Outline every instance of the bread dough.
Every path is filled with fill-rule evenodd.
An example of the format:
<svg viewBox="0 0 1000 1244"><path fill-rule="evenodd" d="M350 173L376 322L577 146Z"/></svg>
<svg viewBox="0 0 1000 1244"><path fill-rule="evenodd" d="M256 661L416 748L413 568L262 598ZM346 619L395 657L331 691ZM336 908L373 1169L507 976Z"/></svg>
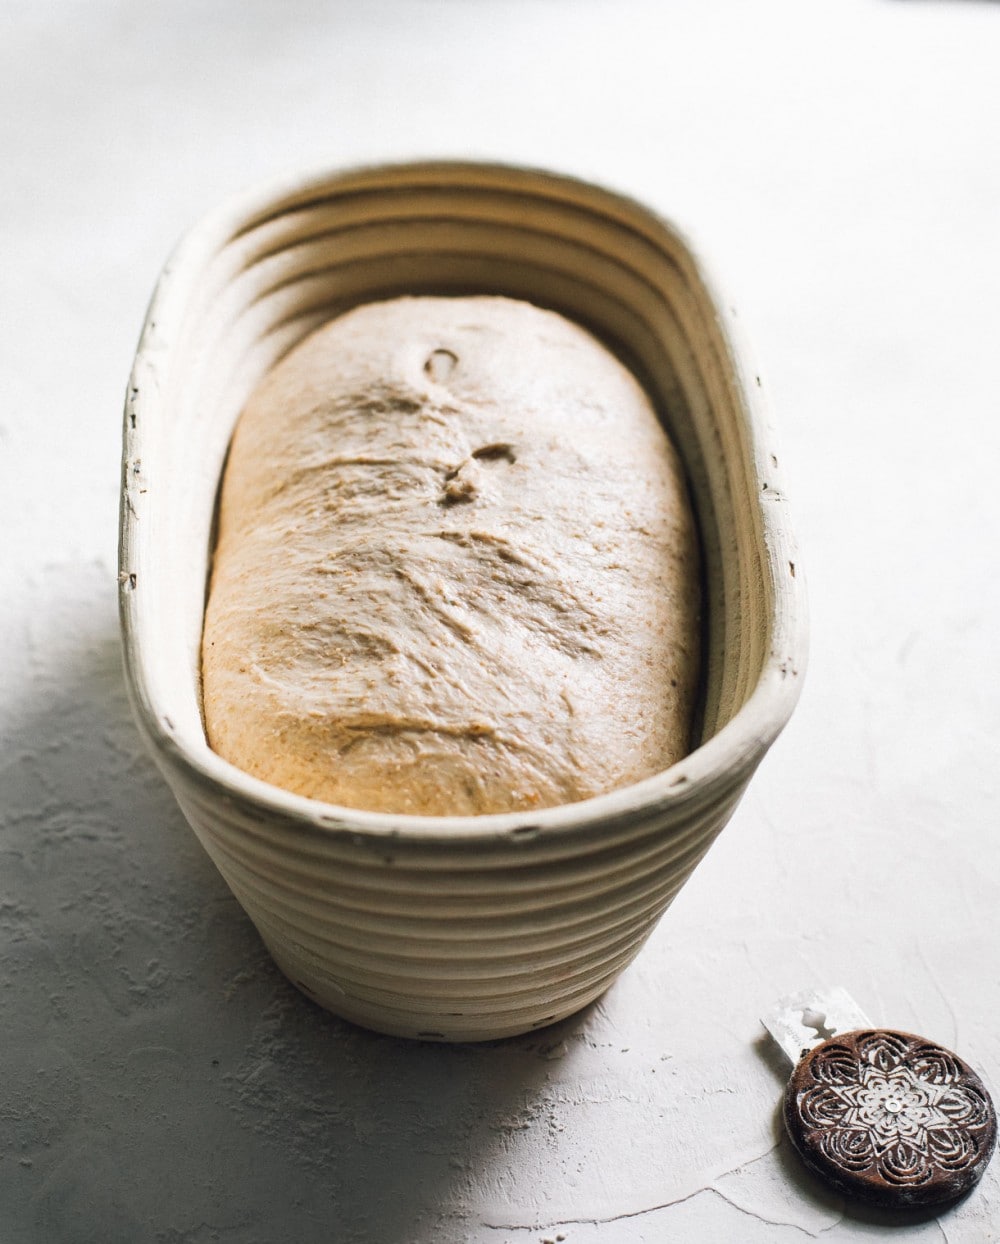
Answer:
<svg viewBox="0 0 1000 1244"><path fill-rule="evenodd" d="M224 477L218 535L203 637L203 701L209 745L233 764L267 782L320 800L375 811L445 816L534 809L588 798L659 772L686 754L698 673L699 575L695 529L677 456L642 389L627 369L585 330L550 311L499 297L413 297L357 307L307 337L264 378L240 418Z"/></svg>

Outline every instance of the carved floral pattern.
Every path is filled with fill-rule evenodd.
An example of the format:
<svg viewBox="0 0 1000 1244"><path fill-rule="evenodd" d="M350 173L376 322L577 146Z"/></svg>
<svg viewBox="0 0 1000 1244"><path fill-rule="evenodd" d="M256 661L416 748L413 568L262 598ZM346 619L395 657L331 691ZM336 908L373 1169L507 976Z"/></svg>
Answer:
<svg viewBox="0 0 1000 1244"><path fill-rule="evenodd" d="M857 1173L900 1189L915 1189L953 1173L968 1172L992 1149L994 1121L992 1106L978 1078L949 1051L906 1034L879 1031L854 1034L827 1042L808 1059L808 1074L794 1077L799 1083L794 1099L810 1145L827 1163L845 1174Z"/></svg>

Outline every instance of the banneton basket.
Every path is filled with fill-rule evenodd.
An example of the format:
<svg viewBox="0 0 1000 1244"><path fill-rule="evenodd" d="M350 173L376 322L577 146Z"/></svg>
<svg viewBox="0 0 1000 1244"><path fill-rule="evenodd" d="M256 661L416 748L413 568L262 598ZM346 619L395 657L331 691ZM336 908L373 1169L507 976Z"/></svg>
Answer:
<svg viewBox="0 0 1000 1244"><path fill-rule="evenodd" d="M212 214L185 238L161 276L143 331L126 400L120 558L121 613L127 677L140 729L191 825L284 972L308 996L341 1016L386 1033L438 1040L493 1039L550 1024L597 998L631 960L730 816L756 767L786 722L798 695L806 650L803 587L759 380L734 342L731 310L714 293L700 263L676 230L641 205L585 183L544 172L478 163L433 162L335 172L244 197ZM199 651L217 489L234 423L256 382L304 335L352 305L407 293L493 293L529 300L582 323L618 352L645 384L680 450L689 478L703 545L707 606L700 744L680 764L635 785L591 800L530 813L441 818L367 813L295 796L246 775L213 753L206 742L200 696Z"/></svg>

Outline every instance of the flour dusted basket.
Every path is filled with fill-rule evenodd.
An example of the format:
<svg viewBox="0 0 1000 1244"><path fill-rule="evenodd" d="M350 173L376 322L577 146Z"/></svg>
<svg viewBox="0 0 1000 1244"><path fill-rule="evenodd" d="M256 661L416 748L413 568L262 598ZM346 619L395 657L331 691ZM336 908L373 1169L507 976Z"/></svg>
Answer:
<svg viewBox="0 0 1000 1244"><path fill-rule="evenodd" d="M714 294L696 257L672 227L636 203L580 182L542 172L470 163L426 163L334 173L241 199L210 216L186 237L162 275L144 328L126 401L120 557L121 611L128 682L140 728L186 816L283 971L308 995L341 1016L386 1032L431 1039L474 1040L517 1033L564 1018L602 993L631 959L731 814L759 761L789 717L798 694L805 644L803 591L758 380L733 342L729 311ZM296 797L243 774L208 749L200 713L199 648L216 492L234 421L259 378L305 334L351 305L407 293L498 293L548 306L589 327L634 367L663 415L686 464L703 542L707 587L705 682L699 747L674 768L629 788L573 805L527 814L434 818L365 813Z"/></svg>

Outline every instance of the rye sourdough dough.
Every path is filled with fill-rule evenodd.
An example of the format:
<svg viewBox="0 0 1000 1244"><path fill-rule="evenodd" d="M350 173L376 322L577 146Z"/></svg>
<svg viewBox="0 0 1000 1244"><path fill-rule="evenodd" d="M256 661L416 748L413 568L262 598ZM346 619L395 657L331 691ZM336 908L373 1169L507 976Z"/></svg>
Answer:
<svg viewBox="0 0 1000 1244"><path fill-rule="evenodd" d="M359 307L316 331L279 363L254 392L238 424L226 470L203 646L204 713L211 747L240 768L279 787L330 802L368 810L434 815L471 814L530 809L580 800L655 774L686 752L698 660L698 568L693 524L676 455L643 392L629 372L585 331L554 313L509 299L413 297Z"/></svg>

